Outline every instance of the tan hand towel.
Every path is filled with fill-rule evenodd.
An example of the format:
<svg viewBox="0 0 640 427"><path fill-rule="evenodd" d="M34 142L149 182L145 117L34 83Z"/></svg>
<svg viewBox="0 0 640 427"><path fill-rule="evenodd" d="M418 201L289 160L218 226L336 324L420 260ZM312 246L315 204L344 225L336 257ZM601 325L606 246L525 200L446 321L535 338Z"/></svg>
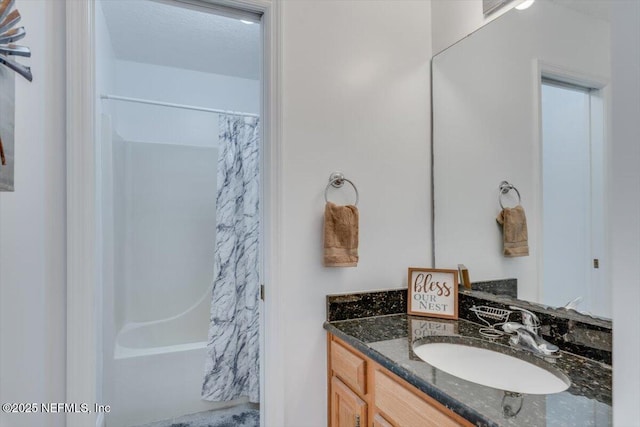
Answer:
<svg viewBox="0 0 640 427"><path fill-rule="evenodd" d="M359 231L359 213L357 207L352 205L339 206L327 201L325 208L324 223L324 265L327 267L356 267L359 258L358 253Z"/></svg>
<svg viewBox="0 0 640 427"><path fill-rule="evenodd" d="M519 205L513 208L504 208L500 213L496 219L499 224L503 226L503 234L504 250L503 252L505 257L516 257L529 255L527 226L525 213L523 207Z"/></svg>

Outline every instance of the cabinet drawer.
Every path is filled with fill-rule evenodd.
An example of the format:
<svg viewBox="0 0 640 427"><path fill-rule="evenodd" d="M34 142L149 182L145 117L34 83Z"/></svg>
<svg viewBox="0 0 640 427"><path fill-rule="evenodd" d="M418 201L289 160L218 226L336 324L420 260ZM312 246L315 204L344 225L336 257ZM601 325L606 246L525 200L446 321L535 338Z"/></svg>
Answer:
<svg viewBox="0 0 640 427"><path fill-rule="evenodd" d="M334 375L339 377L355 391L362 395L366 395L366 361L362 358L347 349L342 345L332 339L331 344L331 366Z"/></svg>
<svg viewBox="0 0 640 427"><path fill-rule="evenodd" d="M374 383L375 405L394 425L403 426L440 427L458 427L464 425L459 423L441 410L435 406L429 403L381 371L376 369ZM445 407L444 410L448 411Z"/></svg>

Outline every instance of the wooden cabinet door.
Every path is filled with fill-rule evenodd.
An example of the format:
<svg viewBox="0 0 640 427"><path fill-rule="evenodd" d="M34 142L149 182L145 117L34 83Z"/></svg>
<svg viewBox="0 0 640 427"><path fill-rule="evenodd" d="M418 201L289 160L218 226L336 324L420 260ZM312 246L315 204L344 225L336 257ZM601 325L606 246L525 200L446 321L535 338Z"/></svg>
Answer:
<svg viewBox="0 0 640 427"><path fill-rule="evenodd" d="M393 427L391 423L390 423L379 414L375 414L373 418L373 427Z"/></svg>
<svg viewBox="0 0 640 427"><path fill-rule="evenodd" d="M352 390L336 377L332 377L331 384L331 427L367 427L367 422L366 418L367 410L367 404L355 394Z"/></svg>

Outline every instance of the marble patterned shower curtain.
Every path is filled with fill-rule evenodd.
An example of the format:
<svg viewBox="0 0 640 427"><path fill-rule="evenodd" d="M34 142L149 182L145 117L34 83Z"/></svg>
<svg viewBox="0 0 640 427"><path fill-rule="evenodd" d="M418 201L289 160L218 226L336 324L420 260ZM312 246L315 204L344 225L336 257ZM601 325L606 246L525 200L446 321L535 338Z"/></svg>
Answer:
<svg viewBox="0 0 640 427"><path fill-rule="evenodd" d="M213 401L228 401L246 395L251 402L259 402L259 245L260 216L259 205L260 183L259 119L232 115L219 115L219 156L217 169L216 232L214 278L205 374L201 395L203 399Z"/></svg>

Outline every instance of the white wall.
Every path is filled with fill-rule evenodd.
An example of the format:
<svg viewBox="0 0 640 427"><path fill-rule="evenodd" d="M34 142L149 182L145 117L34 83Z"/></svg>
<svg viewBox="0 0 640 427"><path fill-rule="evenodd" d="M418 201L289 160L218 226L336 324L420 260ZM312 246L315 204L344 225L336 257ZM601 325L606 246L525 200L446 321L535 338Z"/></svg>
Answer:
<svg viewBox="0 0 640 427"><path fill-rule="evenodd" d="M611 210L609 226L611 248L614 327L613 371L614 423L615 427L625 427L636 424L640 418L640 364L640 309L640 214L640 143L640 123L638 119L640 115L640 1L612 2L612 60L613 90L612 121L611 183L607 190L611 195L611 205L616 207Z"/></svg>
<svg viewBox="0 0 640 427"><path fill-rule="evenodd" d="M116 60L115 69L115 92L119 95L191 105L228 110L258 113L260 108L259 91L259 81L204 72L122 60Z"/></svg>
<svg viewBox="0 0 640 427"><path fill-rule="evenodd" d="M431 14L432 18L432 50L434 55L440 52L508 11L520 3L522 0L517 0L510 3L497 10L493 13L485 17L483 14L482 0L431 0L431 6L432 10Z"/></svg>
<svg viewBox="0 0 640 427"><path fill-rule="evenodd" d="M59 0L16 1L28 36L21 43L31 47L33 58L19 61L31 65L34 77L32 84L16 75L15 148L16 152L15 193L0 193L0 402L65 402L65 302L65 232L65 58L64 3ZM64 415L17 415L0 412L0 426L5 427L64 426Z"/></svg>
<svg viewBox="0 0 640 427"><path fill-rule="evenodd" d="M509 13L437 57L433 65L434 97L434 176L435 256L437 266L443 268L463 263L469 268L473 280L486 280L510 277L517 277L519 296L524 299L549 303L539 292L542 225L541 173L539 119L540 87L536 82L538 78L537 62L608 81L610 72L608 23L549 2L538 1L529 9ZM502 254L502 235L494 219L501 209L497 197L499 182L506 180L518 187L527 216L529 257L505 258ZM505 205L514 206L518 199L505 197Z"/></svg>
<svg viewBox="0 0 640 427"><path fill-rule="evenodd" d="M258 114L260 110L260 81L175 68L120 60L115 60L115 83L112 94L130 97L202 107ZM113 114L116 131L125 140L130 141L177 144L212 147L218 139L218 115L211 113L141 104L136 104L109 100L102 103L108 103Z"/></svg>
<svg viewBox="0 0 640 427"><path fill-rule="evenodd" d="M429 65L431 56L430 3L422 1L305 1L285 0L283 4L283 163L284 207L284 269L281 287L285 349L285 425L298 427L326 425L326 335L321 326L325 318L325 294L405 286L408 266L431 266L430 202L430 122ZM324 207L323 193L330 173L340 169L360 190L360 262L356 268L323 268L322 263L322 219ZM335 202L353 202L353 194L346 190L332 193Z"/></svg>

